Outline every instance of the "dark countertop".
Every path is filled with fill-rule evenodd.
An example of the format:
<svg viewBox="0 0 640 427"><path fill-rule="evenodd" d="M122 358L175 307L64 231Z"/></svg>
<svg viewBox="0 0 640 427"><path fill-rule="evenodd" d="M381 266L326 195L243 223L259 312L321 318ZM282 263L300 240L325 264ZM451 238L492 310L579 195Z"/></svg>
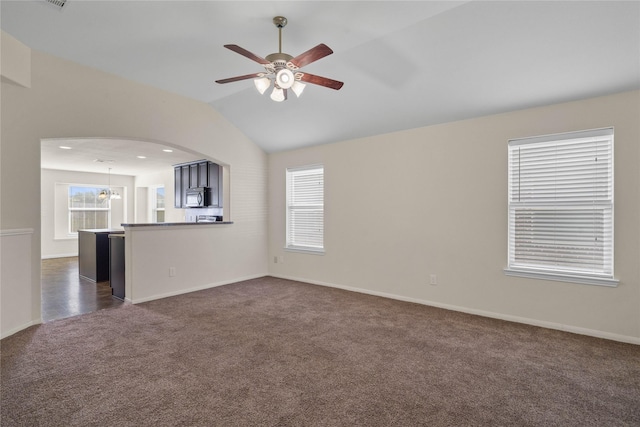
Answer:
<svg viewBox="0 0 640 427"><path fill-rule="evenodd" d="M218 221L214 222L185 222L163 223L126 223L120 224L124 227L161 227L184 226L207 226L226 225L233 224L233 221Z"/></svg>
<svg viewBox="0 0 640 427"><path fill-rule="evenodd" d="M124 229L79 229L78 232L102 233L115 234L120 234L124 233Z"/></svg>

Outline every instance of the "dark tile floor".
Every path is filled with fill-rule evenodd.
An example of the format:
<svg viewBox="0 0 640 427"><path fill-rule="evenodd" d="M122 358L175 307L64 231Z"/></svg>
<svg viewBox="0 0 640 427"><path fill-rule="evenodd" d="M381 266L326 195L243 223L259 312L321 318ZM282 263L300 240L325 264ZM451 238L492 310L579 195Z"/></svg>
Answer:
<svg viewBox="0 0 640 427"><path fill-rule="evenodd" d="M68 257L42 260L41 283L41 302L42 318L44 322L96 311L101 309L120 306L123 302L111 296L111 289L108 281L95 283L80 277L77 257Z"/></svg>

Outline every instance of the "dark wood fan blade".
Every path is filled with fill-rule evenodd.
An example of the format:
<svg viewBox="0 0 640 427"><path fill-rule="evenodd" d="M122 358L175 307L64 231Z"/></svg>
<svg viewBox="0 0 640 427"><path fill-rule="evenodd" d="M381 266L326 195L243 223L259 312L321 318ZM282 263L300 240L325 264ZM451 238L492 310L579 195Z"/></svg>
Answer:
<svg viewBox="0 0 640 427"><path fill-rule="evenodd" d="M290 60L289 63L293 64L296 67L301 68L309 64L329 55L333 53L333 52L329 47L324 44L320 44Z"/></svg>
<svg viewBox="0 0 640 427"><path fill-rule="evenodd" d="M244 80L254 78L256 78L260 77L264 75L264 73L253 73L255 74L251 74L240 76L225 79L217 80L216 79L216 83L222 84L227 83Z"/></svg>
<svg viewBox="0 0 640 427"><path fill-rule="evenodd" d="M229 49L246 57L252 60L261 64L265 65L272 64L264 58L258 56L239 46L234 44L223 45L224 47Z"/></svg>
<svg viewBox="0 0 640 427"><path fill-rule="evenodd" d="M344 83L339 81L334 80L324 77L314 75L307 73L302 73L301 81L308 83L319 85L333 89L338 91L342 87Z"/></svg>

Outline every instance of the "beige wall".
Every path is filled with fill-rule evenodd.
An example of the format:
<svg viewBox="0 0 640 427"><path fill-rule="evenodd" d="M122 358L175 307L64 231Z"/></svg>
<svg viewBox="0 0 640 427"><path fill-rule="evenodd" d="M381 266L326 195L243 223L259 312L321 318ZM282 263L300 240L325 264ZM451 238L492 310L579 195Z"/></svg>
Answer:
<svg viewBox="0 0 640 427"><path fill-rule="evenodd" d="M30 87L31 83L31 54L29 48L7 33L2 31L0 41L0 49L2 56L2 60L0 60L0 72L3 82L8 82L25 87Z"/></svg>
<svg viewBox="0 0 640 427"><path fill-rule="evenodd" d="M40 210L37 203L40 198L40 138L106 137L141 139L191 149L230 166L231 198L229 203L235 225L221 238L237 253L237 260L224 273L225 277L246 277L267 273L266 173L267 161L265 153L208 105L120 78L36 51L31 51L31 88L17 86L3 79L1 97L1 160L0 183L1 188L0 225L2 229L33 229L31 257L31 283L24 283L24 278L7 279L4 274L0 289L3 296L18 288L31 292L31 307L21 307L36 324L40 318ZM212 283L220 272L211 270L210 274ZM11 303L3 298L2 306ZM1 325L3 336L8 331Z"/></svg>
<svg viewBox="0 0 640 427"><path fill-rule="evenodd" d="M601 98L520 111L269 155L269 270L273 275L357 290L507 319L616 339L640 343L640 253L639 142L640 92L635 91ZM514 138L604 127L615 126L615 276L621 281L617 288L510 277L504 275L507 257L507 140ZM285 168L290 167L323 162L325 169L325 256L285 252ZM437 286L429 285L430 274L437 274ZM274 256L283 256L284 263L274 263Z"/></svg>

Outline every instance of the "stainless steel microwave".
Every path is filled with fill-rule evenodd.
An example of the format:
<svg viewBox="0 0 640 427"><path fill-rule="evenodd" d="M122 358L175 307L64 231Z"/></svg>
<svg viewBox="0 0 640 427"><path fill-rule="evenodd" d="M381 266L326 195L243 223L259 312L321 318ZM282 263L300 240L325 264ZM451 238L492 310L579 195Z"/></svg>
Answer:
<svg viewBox="0 0 640 427"><path fill-rule="evenodd" d="M209 206L211 201L211 188L207 187L197 187L195 188L190 188L186 190L186 201L185 206L190 208L205 207Z"/></svg>

